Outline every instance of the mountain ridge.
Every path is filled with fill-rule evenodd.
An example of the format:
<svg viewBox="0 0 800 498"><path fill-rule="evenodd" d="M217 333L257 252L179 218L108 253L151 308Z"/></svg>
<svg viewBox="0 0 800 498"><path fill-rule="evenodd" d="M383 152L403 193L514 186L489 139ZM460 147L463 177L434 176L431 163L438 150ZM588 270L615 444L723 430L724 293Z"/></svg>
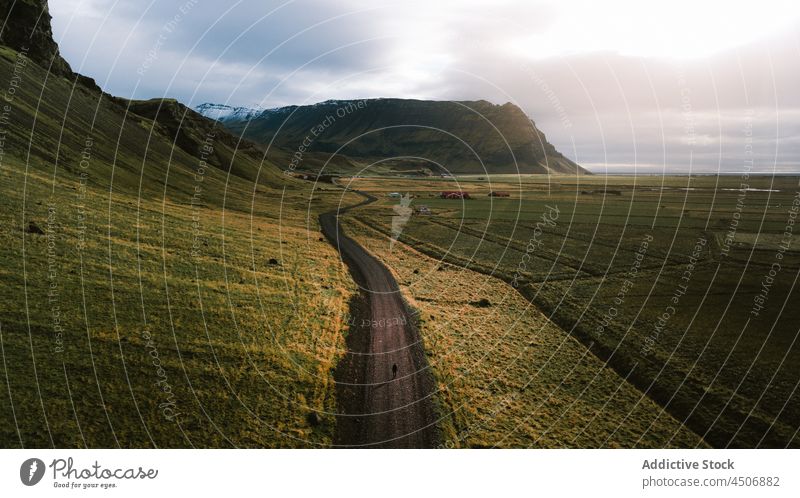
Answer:
<svg viewBox="0 0 800 498"><path fill-rule="evenodd" d="M174 99L133 100L105 93L91 78L75 73L63 58L52 33L47 0L20 0L12 4L0 2L0 18L6 19L0 34L0 75L8 79L4 86L11 89L5 96L7 106L3 113L3 159L27 162L46 168L53 167L79 174L81 158L88 153L86 143L91 142L91 157L103 165L103 174L96 173L87 181L107 185L105 165L113 165L114 191L162 192L165 180L178 191L191 191L194 173L201 161L219 172L221 181L229 173L249 182L257 179L259 184L279 188L296 186L297 181L282 174L275 165L265 161L262 151L255 145L229 133L218 121L207 119ZM148 172L138 188L143 171Z"/></svg>
<svg viewBox="0 0 800 498"><path fill-rule="evenodd" d="M531 173L590 174L556 150L536 124L517 106L511 103L495 104L485 100L465 101L442 101L386 97L366 99L330 100L307 105L292 105L268 109L240 107L208 103L194 107L197 112L221 123L232 132L254 142L308 155L335 154L363 163L398 159L435 172L448 173ZM292 162L300 170L316 167Z"/></svg>

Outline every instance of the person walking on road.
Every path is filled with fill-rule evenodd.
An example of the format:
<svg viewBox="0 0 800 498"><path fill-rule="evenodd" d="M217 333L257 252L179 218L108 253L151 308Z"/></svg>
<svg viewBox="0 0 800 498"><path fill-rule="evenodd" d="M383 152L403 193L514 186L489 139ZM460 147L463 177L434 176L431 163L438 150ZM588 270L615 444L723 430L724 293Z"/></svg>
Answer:
<svg viewBox="0 0 800 498"><path fill-rule="evenodd" d="M392 367L392 379L394 380L396 377L398 368L396 364L393 364Z"/></svg>

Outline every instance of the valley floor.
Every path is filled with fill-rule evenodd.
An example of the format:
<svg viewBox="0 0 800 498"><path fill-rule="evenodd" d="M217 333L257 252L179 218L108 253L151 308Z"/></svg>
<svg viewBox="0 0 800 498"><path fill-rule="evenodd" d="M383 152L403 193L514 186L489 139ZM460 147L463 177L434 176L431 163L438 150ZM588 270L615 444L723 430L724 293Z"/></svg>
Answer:
<svg viewBox="0 0 800 498"><path fill-rule="evenodd" d="M703 440L688 429L590 353L588 349L557 326L509 285L501 280L435 260L401 243L395 243L390 251L387 236L353 219L348 219L347 231L392 269L408 302L420 313L419 327L431 367L437 381L436 393L444 447L656 447L705 447ZM488 299L489 305L481 304L480 299Z"/></svg>

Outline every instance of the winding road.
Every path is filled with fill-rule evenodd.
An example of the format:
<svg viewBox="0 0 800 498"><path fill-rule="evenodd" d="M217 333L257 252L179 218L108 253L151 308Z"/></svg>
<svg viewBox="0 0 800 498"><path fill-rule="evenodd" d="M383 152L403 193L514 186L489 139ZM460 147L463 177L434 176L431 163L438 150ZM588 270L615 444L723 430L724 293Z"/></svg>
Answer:
<svg viewBox="0 0 800 498"><path fill-rule="evenodd" d="M319 220L323 234L339 251L362 291L350 302L351 325L347 340L347 354L338 364L335 374L338 404L336 446L352 447L403 448L433 448L440 442L433 400L434 384L425 356L413 315L409 311L401 296L397 282L387 268L355 241L344 234L339 223L339 216L349 210L374 202L376 198L364 193L351 190L365 197L363 202L346 208L321 214ZM393 376L393 365L397 366L396 376Z"/></svg>

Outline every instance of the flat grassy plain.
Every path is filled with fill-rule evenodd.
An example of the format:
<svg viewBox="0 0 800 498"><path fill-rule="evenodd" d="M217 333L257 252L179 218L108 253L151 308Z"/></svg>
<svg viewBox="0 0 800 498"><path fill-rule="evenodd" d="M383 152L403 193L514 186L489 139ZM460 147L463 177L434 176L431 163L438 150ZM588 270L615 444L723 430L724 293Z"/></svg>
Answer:
<svg viewBox="0 0 800 498"><path fill-rule="evenodd" d="M445 263L421 253L404 244L396 244L390 249L385 236L365 223L353 222L347 225L347 232L392 268L406 300L416 312L430 367L436 377L439 423L445 448L548 448L647 447L651 448L704 446L702 440L592 354L585 346L562 330L509 285L497 278ZM478 301L488 296L490 306L483 306Z"/></svg>
<svg viewBox="0 0 800 498"><path fill-rule="evenodd" d="M170 100L128 103L49 74L28 60L2 126L5 133L0 181L0 332L0 437L3 447L314 447L332 444L337 409L332 371L344 348L347 304L356 288L334 248L320 238L316 215L350 199L332 186L312 191L311 184L287 177L246 144L234 152L235 139ZM20 55L6 48L0 49L0 86L6 88Z"/></svg>
<svg viewBox="0 0 800 498"><path fill-rule="evenodd" d="M712 176L564 177L499 175L451 179L371 178L352 179L351 187L382 197L381 201L351 214L356 220L390 235L393 199L385 197L388 192L409 192L415 196L411 206L428 205L433 215L413 215L399 239L419 251L447 263L497 277L516 286L522 295L641 391L714 447L798 447L800 362L797 341L800 310L792 304L799 298L795 285L800 269L800 242L784 232L795 222L798 185L797 177ZM441 190L466 190L473 195L468 201L438 199ZM509 191L509 198L488 197L491 190ZM550 212L550 224L541 219ZM455 277L450 285L462 285Z"/></svg>

